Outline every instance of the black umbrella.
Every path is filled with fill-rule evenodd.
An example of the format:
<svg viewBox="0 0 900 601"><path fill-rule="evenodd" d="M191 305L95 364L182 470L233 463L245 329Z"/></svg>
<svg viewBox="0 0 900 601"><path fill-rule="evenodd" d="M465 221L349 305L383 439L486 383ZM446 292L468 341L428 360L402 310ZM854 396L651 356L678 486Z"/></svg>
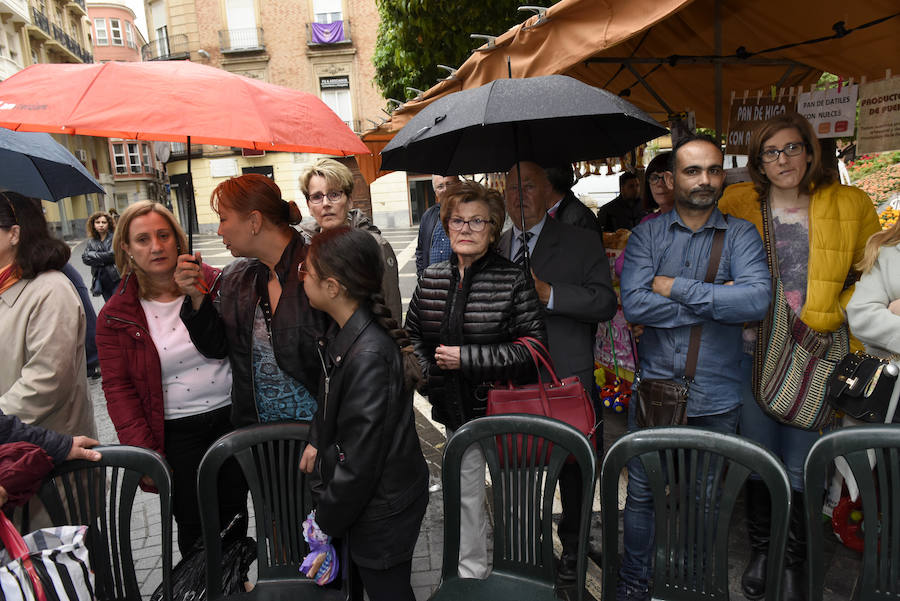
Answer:
<svg viewBox="0 0 900 601"><path fill-rule="evenodd" d="M644 142L668 134L667 130L641 110L620 97L567 76L550 75L523 79L499 79L481 87L450 94L433 102L410 120L381 152L383 169L447 175L505 171L518 161L528 160L543 165L550 165L622 155Z"/></svg>
<svg viewBox="0 0 900 601"><path fill-rule="evenodd" d="M103 194L104 190L75 156L46 133L21 132L0 128L0 189L11 190L30 197L56 201L62 198L81 194L98 193Z"/></svg>

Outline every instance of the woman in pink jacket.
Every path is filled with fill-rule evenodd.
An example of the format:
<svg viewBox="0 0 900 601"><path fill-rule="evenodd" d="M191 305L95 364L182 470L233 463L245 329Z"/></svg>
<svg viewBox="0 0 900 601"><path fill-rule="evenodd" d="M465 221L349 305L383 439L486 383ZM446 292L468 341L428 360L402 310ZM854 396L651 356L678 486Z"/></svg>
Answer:
<svg viewBox="0 0 900 601"><path fill-rule="evenodd" d="M171 213L160 204L144 201L130 206L119 219L113 243L117 265L125 281L102 309L97 324L97 342L108 412L116 428L121 443L153 449L165 456L173 471L173 512L178 528L178 545L183 556L201 534L196 488L197 470L204 453L215 440L233 429L230 420L231 369L227 359L208 359L198 352L179 317L185 297L176 285L174 274L178 261L190 261L194 258L181 253L187 246L186 236ZM246 515L246 485L238 470L225 469L220 482L221 515L224 527L237 512ZM205 287L216 293L220 271L203 264Z"/></svg>

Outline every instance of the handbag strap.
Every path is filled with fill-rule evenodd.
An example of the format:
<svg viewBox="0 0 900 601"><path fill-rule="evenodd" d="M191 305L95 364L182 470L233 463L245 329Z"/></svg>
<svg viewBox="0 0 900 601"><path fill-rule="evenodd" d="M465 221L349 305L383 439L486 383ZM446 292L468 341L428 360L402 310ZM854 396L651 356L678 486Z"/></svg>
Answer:
<svg viewBox="0 0 900 601"><path fill-rule="evenodd" d="M551 357L548 349L537 339L533 337L524 336L516 339L515 343L526 347L531 355L537 369L539 382L543 383L540 374L540 367L543 366L547 371L550 376L554 386L560 386L561 382L557 374Z"/></svg>
<svg viewBox="0 0 900 601"><path fill-rule="evenodd" d="M691 329L688 352L685 365L684 378L688 382L693 381L696 370L698 360L702 331L702 323L694 326ZM720 264L723 249L726 230L722 229L716 229L713 238L708 267L704 281L707 283L713 283Z"/></svg>
<svg viewBox="0 0 900 601"><path fill-rule="evenodd" d="M32 584L35 597L38 601L46 601L46 596L41 582L35 568L29 555L30 551L21 535L6 515L0 510L0 540L6 548L12 560L20 560Z"/></svg>

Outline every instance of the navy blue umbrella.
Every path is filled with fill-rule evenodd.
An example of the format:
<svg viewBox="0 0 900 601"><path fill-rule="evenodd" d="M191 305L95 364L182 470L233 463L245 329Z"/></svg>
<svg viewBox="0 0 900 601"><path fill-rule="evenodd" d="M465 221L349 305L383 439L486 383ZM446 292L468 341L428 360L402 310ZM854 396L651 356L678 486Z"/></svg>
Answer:
<svg viewBox="0 0 900 601"><path fill-rule="evenodd" d="M63 146L46 133L21 132L0 128L0 189L14 191L29 197L55 201L65 197L91 193L105 193L103 187L94 179L83 165Z"/></svg>

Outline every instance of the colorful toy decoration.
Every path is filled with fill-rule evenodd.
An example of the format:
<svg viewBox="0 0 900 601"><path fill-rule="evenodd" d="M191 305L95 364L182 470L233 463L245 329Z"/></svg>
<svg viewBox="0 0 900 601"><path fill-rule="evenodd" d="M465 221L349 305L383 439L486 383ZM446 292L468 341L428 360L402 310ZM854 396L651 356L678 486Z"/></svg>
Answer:
<svg viewBox="0 0 900 601"><path fill-rule="evenodd" d="M300 571L321 586L332 582L337 576L339 572L339 564L336 552L331 542L331 538L321 530L315 520L315 510L312 510L302 524L304 540L308 543L311 551L304 559L300 567Z"/></svg>
<svg viewBox="0 0 900 601"><path fill-rule="evenodd" d="M834 508L832 516L832 524L833 530L838 539L848 548L862 553L864 545L863 530L864 517L861 510L861 498L854 502L845 494Z"/></svg>
<svg viewBox="0 0 900 601"><path fill-rule="evenodd" d="M613 374L603 367L594 370L595 382L599 390L601 401L604 407L618 413L626 412L631 396L631 382L619 377L619 368L615 350L615 344L611 345L614 368ZM613 339L613 335L611 323L607 322L611 342Z"/></svg>

